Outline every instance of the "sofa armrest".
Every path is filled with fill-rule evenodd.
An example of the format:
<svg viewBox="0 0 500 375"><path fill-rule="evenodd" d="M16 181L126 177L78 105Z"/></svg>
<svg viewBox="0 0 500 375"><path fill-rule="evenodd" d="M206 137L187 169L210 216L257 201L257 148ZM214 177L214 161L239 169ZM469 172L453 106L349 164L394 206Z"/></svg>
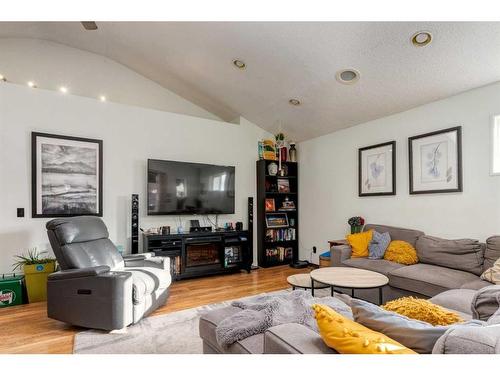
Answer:
<svg viewBox="0 0 500 375"><path fill-rule="evenodd" d="M295 323L289 323L272 327L267 330L264 335L264 354L334 354L336 352L328 347L323 341L319 334L310 329L305 326Z"/></svg>
<svg viewBox="0 0 500 375"><path fill-rule="evenodd" d="M472 315L474 319L477 319L485 321L489 319L500 307L500 285L490 285L492 286L487 286L480 289L474 294L471 304Z"/></svg>
<svg viewBox="0 0 500 375"><path fill-rule="evenodd" d="M147 252L149 253L131 254L127 254L122 256L125 262L128 261L138 260L142 260L149 259L155 256L156 255L152 252Z"/></svg>
<svg viewBox="0 0 500 375"><path fill-rule="evenodd" d="M110 266L97 266L95 267L91 267L79 269L72 269L60 271L52 273L48 276L49 280L64 280L77 278L90 277L99 275L110 271Z"/></svg>
<svg viewBox="0 0 500 375"><path fill-rule="evenodd" d="M130 258L128 259L124 258L125 264L125 269L131 267L135 268L138 267L149 267L161 269L167 271L171 272L171 258L167 257L153 256L145 259L141 259L140 257Z"/></svg>
<svg viewBox="0 0 500 375"><path fill-rule="evenodd" d="M133 291L132 274L128 272L108 271L93 275L65 278L57 276L49 278L47 285L47 313L48 317L78 326L107 330L122 329L133 322L133 306L132 297Z"/></svg>
<svg viewBox="0 0 500 375"><path fill-rule="evenodd" d="M330 251L331 257L331 266L342 266L342 262L350 258L351 258L352 250L350 245L334 245L336 246L332 246Z"/></svg>

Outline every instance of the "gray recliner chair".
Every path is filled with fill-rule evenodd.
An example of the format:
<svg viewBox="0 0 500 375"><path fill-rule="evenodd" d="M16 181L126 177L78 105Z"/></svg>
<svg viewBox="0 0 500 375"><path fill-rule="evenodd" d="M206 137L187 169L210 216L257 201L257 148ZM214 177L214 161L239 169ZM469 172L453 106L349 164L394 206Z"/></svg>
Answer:
<svg viewBox="0 0 500 375"><path fill-rule="evenodd" d="M165 303L168 296L168 290L172 279L170 259L165 257L155 257L153 253L146 253L122 256L110 240L106 226L100 218L91 216L83 216L50 220L46 225L49 240L61 270L49 276L47 288L47 305L48 317L82 327L107 330L121 329L138 321Z"/></svg>

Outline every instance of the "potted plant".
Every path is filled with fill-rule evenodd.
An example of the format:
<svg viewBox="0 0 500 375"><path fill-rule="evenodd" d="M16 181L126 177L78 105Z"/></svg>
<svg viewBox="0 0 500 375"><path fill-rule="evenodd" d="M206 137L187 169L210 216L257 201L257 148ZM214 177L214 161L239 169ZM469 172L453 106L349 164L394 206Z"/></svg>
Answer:
<svg viewBox="0 0 500 375"><path fill-rule="evenodd" d="M37 248L27 250L27 254L18 255L14 257L17 261L13 264L13 270L22 269L24 273L29 303L44 301L47 299L47 283L48 275L54 272L56 267L56 259L47 256L47 251L38 252Z"/></svg>
<svg viewBox="0 0 500 375"><path fill-rule="evenodd" d="M363 227L365 222L364 218L360 216L355 216L357 217L351 217L348 221L349 226L350 224L351 230L351 234L358 233L360 233Z"/></svg>

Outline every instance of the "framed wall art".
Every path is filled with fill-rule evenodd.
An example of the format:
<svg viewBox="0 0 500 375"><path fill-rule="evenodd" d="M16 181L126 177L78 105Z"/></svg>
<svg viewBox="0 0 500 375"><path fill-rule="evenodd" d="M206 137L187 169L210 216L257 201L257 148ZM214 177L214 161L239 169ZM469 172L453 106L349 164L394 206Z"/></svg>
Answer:
<svg viewBox="0 0 500 375"><path fill-rule="evenodd" d="M462 158L461 135L461 127L459 126L420 135L409 138L409 170L410 194L443 193L462 192Z"/></svg>
<svg viewBox="0 0 500 375"><path fill-rule="evenodd" d="M387 142L358 149L358 193L359 197L366 196L396 195L396 141Z"/></svg>
<svg viewBox="0 0 500 375"><path fill-rule="evenodd" d="M102 140L89 139L33 132L32 137L32 217L38 218L67 217L71 216L88 215L102 216L102 197L103 193L102 164L102 152L103 144Z"/></svg>

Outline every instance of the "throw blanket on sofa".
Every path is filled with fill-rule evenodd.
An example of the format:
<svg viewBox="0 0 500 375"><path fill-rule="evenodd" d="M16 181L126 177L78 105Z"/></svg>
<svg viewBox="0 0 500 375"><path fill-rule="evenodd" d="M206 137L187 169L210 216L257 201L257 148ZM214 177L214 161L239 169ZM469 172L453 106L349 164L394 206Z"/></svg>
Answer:
<svg viewBox="0 0 500 375"><path fill-rule="evenodd" d="M233 301L232 306L238 307L243 310L221 321L216 329L216 338L219 345L226 347L236 342L257 334L265 332L270 327L288 323L297 323L302 324L317 332L318 330L311 306L316 303L327 305L336 311L349 319L353 319L352 311L349 306L340 300L334 297L315 298L307 291L299 290L276 295L263 295L243 300Z"/></svg>

